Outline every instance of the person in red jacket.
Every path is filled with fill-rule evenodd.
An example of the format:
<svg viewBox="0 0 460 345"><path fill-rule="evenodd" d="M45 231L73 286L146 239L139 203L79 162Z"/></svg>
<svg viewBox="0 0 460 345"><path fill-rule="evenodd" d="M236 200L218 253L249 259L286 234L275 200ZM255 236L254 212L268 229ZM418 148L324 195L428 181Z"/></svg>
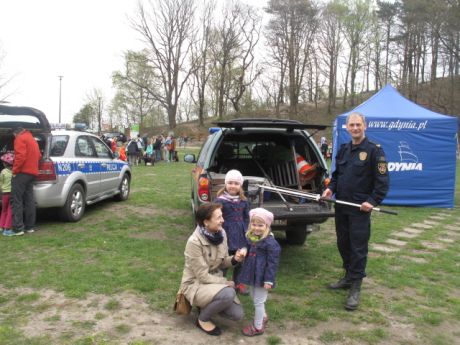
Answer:
<svg viewBox="0 0 460 345"><path fill-rule="evenodd" d="M32 134L21 127L17 127L12 131L15 137L14 144L14 153L15 157L12 172L13 176L12 180L11 201L13 217L13 230L15 235L23 235L24 232L29 233L34 232L35 219L36 213L33 186L34 181L39 171L39 162L41 155L38 145Z"/></svg>
<svg viewBox="0 0 460 345"><path fill-rule="evenodd" d="M117 138L115 137L113 137L111 143L111 149L114 154L117 150Z"/></svg>

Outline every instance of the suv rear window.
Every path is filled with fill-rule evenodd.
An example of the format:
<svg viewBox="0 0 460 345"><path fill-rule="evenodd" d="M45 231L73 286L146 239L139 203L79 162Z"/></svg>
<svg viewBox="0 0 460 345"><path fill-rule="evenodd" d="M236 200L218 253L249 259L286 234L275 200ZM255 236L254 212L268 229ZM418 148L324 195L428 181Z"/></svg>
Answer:
<svg viewBox="0 0 460 345"><path fill-rule="evenodd" d="M58 157L64 155L66 148L68 143L69 137L68 135L54 135L56 136L52 136L50 148L50 156Z"/></svg>
<svg viewBox="0 0 460 345"><path fill-rule="evenodd" d="M203 166L208 153L209 148L213 138L212 136L209 136L207 140L203 146L199 154L199 157L197 163L198 166Z"/></svg>
<svg viewBox="0 0 460 345"><path fill-rule="evenodd" d="M40 128L41 126L39 119L37 117L30 115L9 115L1 114L0 119L0 127L5 128L9 128L20 125L24 128L30 129L33 128Z"/></svg>

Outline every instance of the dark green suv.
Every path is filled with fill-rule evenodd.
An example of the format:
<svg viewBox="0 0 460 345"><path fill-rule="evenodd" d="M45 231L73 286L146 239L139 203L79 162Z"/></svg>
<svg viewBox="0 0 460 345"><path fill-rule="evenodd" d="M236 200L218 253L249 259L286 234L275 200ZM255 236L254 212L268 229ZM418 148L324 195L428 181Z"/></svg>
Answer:
<svg viewBox="0 0 460 345"><path fill-rule="evenodd" d="M191 153L184 157L185 161L197 164L192 171L191 203L193 211L202 203L212 201L216 196L217 191L224 186L225 173L231 169L238 169L245 178L245 189L252 207L263 207L275 214L275 221L272 226L273 230L281 230L286 232L287 243L302 245L314 224L322 223L334 215L330 205L311 201L300 197L282 197L277 193L264 191L259 185L271 185L318 194L324 190L327 179L327 165L319 149L306 129L323 130L326 126L307 125L298 121L265 119L239 119L226 122L217 123L218 127L210 129L210 134L204 143L197 158Z"/></svg>

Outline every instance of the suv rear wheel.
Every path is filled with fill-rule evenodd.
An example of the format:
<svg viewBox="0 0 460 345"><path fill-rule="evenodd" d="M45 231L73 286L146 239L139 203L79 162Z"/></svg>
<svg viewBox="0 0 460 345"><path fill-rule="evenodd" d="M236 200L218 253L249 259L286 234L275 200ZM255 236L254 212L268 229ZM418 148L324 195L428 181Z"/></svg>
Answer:
<svg viewBox="0 0 460 345"><path fill-rule="evenodd" d="M82 186L77 183L72 186L68 194L67 199L65 205L61 209L61 216L63 220L71 222L75 222L79 221L82 217L84 213L86 204L86 199L84 190Z"/></svg>
<svg viewBox="0 0 460 345"><path fill-rule="evenodd" d="M308 232L307 231L307 225L305 224L288 224L287 228L286 229L286 242L291 245L302 245L305 243L307 236Z"/></svg>

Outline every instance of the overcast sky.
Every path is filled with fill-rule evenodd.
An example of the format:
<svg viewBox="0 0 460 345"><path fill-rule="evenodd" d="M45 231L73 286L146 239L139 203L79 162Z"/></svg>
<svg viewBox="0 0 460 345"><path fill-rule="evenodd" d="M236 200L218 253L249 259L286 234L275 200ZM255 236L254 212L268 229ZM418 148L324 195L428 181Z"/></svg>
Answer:
<svg viewBox="0 0 460 345"><path fill-rule="evenodd" d="M80 110L92 90L96 88L102 90L105 99L108 103L114 94L111 88L111 75L113 71L122 69L123 61L123 51L130 49L136 50L141 48L140 36L130 27L128 17L134 17L137 6L137 0L0 0L0 52L5 55L0 66L0 75L13 78L5 91L12 95L7 99L11 105L23 105L35 107L45 112L50 122L58 122L59 112L59 76L62 76L61 117L62 122L71 122L73 115ZM245 0L245 2L261 7L268 1L264 0Z"/></svg>

